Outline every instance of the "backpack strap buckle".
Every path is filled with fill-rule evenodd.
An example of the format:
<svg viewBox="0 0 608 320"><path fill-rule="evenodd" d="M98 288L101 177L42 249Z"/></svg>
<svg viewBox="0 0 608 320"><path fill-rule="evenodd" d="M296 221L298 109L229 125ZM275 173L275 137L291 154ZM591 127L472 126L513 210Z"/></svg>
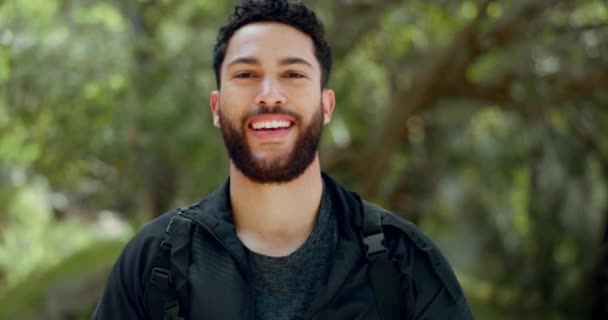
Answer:
<svg viewBox="0 0 608 320"><path fill-rule="evenodd" d="M382 226L382 215L380 211L366 202L364 202L360 235L362 240L369 265L368 275L376 298L376 304L380 319L387 320L400 319L399 314L399 304L401 275L399 271L393 263L389 256L389 252Z"/></svg>
<svg viewBox="0 0 608 320"><path fill-rule="evenodd" d="M169 270L163 268L157 267L156 267L151 271L150 278L150 282L162 290L167 290L171 288L171 274Z"/></svg>
<svg viewBox="0 0 608 320"><path fill-rule="evenodd" d="M383 231L378 233L365 236L362 235L362 239L366 250L366 255L369 260L371 257L380 254L386 253L388 252Z"/></svg>
<svg viewBox="0 0 608 320"><path fill-rule="evenodd" d="M370 210L371 207L365 205L363 212L362 226L360 231L362 242L363 242L367 258L371 261L380 255L388 258L388 251L384 233L382 227L382 218L380 212L374 210Z"/></svg>

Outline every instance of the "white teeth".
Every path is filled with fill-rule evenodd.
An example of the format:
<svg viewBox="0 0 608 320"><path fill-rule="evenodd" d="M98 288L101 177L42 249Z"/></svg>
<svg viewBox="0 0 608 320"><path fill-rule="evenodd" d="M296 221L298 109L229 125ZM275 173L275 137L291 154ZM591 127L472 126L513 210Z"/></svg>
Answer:
<svg viewBox="0 0 608 320"><path fill-rule="evenodd" d="M290 122L286 121L280 121L274 120L272 121L266 121L256 122L252 124L252 128L256 130L265 129L269 129L286 128L290 126Z"/></svg>

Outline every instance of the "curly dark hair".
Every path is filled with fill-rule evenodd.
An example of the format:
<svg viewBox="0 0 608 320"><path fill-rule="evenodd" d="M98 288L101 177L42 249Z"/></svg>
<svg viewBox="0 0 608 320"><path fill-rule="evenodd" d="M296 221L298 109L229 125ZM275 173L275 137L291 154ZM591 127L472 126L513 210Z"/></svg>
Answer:
<svg viewBox="0 0 608 320"><path fill-rule="evenodd" d="M236 7L227 24L220 28L214 48L213 64L216 80L217 87L220 88L221 67L225 57L229 41L235 32L245 25L257 22L270 21L282 23L293 27L310 36L315 46L315 55L321 67L321 87L326 88L332 64L331 51L326 39L323 25L314 12L307 7L303 2L296 0L243 0Z"/></svg>

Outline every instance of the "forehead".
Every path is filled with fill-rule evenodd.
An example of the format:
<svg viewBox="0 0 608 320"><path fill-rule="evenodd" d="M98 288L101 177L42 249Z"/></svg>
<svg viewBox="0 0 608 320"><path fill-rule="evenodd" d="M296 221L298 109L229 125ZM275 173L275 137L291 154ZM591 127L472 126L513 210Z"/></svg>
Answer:
<svg viewBox="0 0 608 320"><path fill-rule="evenodd" d="M267 63L274 60L278 61L286 57L296 57L304 59L316 66L318 65L314 52L314 44L311 38L306 34L293 27L285 24L274 22L256 22L242 27L235 32L229 42L224 61L224 65L228 65L232 60L244 57L249 57L258 59L263 63Z"/></svg>

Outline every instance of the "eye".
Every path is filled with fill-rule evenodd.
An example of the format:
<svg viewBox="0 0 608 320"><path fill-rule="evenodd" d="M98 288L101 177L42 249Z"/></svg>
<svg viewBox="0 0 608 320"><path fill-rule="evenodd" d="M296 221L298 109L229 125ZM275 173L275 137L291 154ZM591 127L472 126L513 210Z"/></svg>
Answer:
<svg viewBox="0 0 608 320"><path fill-rule="evenodd" d="M297 79L301 78L305 78L305 75L301 73L297 72L288 72L284 75L288 78L293 78Z"/></svg>
<svg viewBox="0 0 608 320"><path fill-rule="evenodd" d="M256 77L255 76L253 73L249 72L241 72L237 74L236 73L235 78L243 79Z"/></svg>

